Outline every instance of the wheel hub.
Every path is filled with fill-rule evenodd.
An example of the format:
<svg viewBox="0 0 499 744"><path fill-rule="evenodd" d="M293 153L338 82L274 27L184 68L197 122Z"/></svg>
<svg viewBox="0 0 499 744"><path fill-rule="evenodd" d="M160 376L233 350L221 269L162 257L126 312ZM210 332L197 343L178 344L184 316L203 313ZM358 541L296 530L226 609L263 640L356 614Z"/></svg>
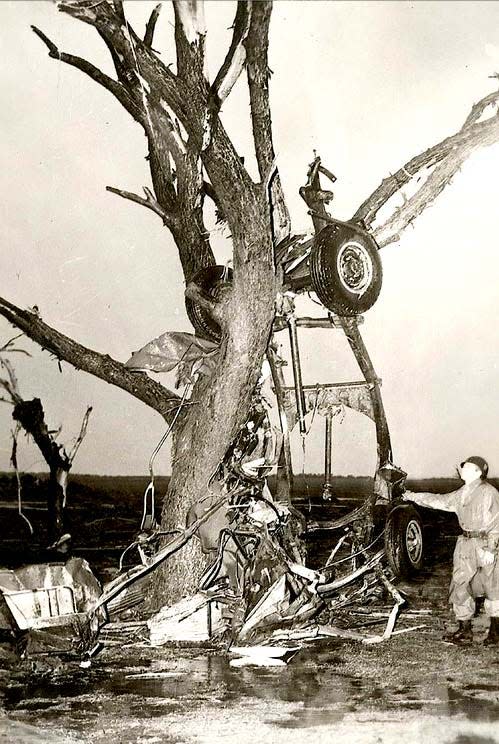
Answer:
<svg viewBox="0 0 499 744"><path fill-rule="evenodd" d="M420 525L416 520L412 520L407 524L406 533L406 546L408 555L413 564L417 564L422 558L423 546L423 538Z"/></svg>
<svg viewBox="0 0 499 744"><path fill-rule="evenodd" d="M345 288L349 291L360 296L365 293L371 284L373 273L373 268L371 258L365 248L359 243L355 241L348 241L340 250L337 257L337 266L339 279Z"/></svg>

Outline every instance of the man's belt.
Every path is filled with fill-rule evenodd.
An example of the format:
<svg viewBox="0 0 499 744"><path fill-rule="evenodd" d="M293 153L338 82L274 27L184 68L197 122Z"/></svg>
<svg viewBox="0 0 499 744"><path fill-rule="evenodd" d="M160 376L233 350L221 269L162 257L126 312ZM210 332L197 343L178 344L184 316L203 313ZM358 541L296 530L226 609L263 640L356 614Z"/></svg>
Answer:
<svg viewBox="0 0 499 744"><path fill-rule="evenodd" d="M488 533L485 531L469 531L463 530L462 535L466 538L478 538L485 539L488 537Z"/></svg>

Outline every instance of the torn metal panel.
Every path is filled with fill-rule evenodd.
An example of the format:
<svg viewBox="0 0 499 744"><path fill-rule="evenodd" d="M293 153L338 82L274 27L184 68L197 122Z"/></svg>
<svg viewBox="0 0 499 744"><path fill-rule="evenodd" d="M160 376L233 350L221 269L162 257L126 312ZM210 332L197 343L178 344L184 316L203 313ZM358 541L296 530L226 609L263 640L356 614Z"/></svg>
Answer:
<svg viewBox="0 0 499 744"><path fill-rule="evenodd" d="M338 415L343 407L347 407L367 416L374 421L375 417L371 394L372 384L367 382L355 381L356 382L309 385L303 385L303 393L306 413L314 411L322 415ZM284 387L284 407L290 431L295 426L299 419L296 403L295 389L291 387Z"/></svg>
<svg viewBox="0 0 499 744"><path fill-rule="evenodd" d="M169 642L181 641L188 642L201 642L210 640L212 636L219 634L225 630L226 624L223 618L220 604L201 592L191 597L184 599L172 606L164 607L147 621L151 645L159 646Z"/></svg>

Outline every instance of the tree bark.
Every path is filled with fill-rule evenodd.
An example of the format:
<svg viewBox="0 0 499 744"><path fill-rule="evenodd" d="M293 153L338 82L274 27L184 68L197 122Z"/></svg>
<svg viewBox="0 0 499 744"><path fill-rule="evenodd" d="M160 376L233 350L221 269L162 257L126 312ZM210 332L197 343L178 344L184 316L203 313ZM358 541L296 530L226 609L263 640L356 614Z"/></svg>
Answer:
<svg viewBox="0 0 499 744"><path fill-rule="evenodd" d="M223 338L217 367L210 381L201 381L195 386L191 399L194 403L175 439L170 487L162 509L162 526L167 529L183 524L189 506L208 494L208 481L223 458L229 445L246 418L269 338L273 317L275 286L272 259L268 205L262 194L251 203L248 198L247 208L237 225L230 225L235 245L235 255L253 250L263 256L261 260L249 262L235 268L234 292L229 302L226 333ZM199 576L205 564L196 544L191 543L164 565L157 587L158 600L168 598L171 602L196 589Z"/></svg>
<svg viewBox="0 0 499 744"><path fill-rule="evenodd" d="M46 424L42 405L40 399L36 398L28 401L20 400L14 407L12 416L33 439L40 450L49 468L50 473L49 480L49 490L47 500L48 515L47 520L48 544L52 543L62 534L64 525L64 518L63 514L66 497L67 477L72 464L71 459L51 435Z"/></svg>

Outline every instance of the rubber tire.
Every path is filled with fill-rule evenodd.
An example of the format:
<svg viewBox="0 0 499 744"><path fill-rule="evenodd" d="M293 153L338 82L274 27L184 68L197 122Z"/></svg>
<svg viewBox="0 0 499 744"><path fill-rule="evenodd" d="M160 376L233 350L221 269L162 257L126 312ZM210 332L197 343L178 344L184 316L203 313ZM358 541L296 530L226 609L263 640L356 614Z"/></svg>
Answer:
<svg viewBox="0 0 499 744"><path fill-rule="evenodd" d="M189 298L186 298L186 309L188 317L195 330L196 335L202 338L218 343L221 339L221 330L219 325L214 320L209 313L207 309ZM191 281L195 282L207 296L213 299L216 299L221 288L231 284L232 282L232 270L225 266L216 265L204 268L199 271L192 277Z"/></svg>
<svg viewBox="0 0 499 744"><path fill-rule="evenodd" d="M340 316L353 316L365 312L374 304L380 293L382 282L382 266L377 244L370 234L353 223L338 222L324 228L317 236L311 251L309 263L312 286L322 304L332 312ZM365 260L369 262L371 275L365 288L360 291L350 291L341 277L338 267L338 256L352 243L364 254Z"/></svg>
<svg viewBox="0 0 499 744"><path fill-rule="evenodd" d="M388 517L385 528L385 550L389 564L396 576L402 578L408 578L419 572L423 566L424 550L423 527L421 518L417 510L412 507L402 507L397 509ZM407 547L408 529L417 530L421 543L421 547L417 561L409 552Z"/></svg>

